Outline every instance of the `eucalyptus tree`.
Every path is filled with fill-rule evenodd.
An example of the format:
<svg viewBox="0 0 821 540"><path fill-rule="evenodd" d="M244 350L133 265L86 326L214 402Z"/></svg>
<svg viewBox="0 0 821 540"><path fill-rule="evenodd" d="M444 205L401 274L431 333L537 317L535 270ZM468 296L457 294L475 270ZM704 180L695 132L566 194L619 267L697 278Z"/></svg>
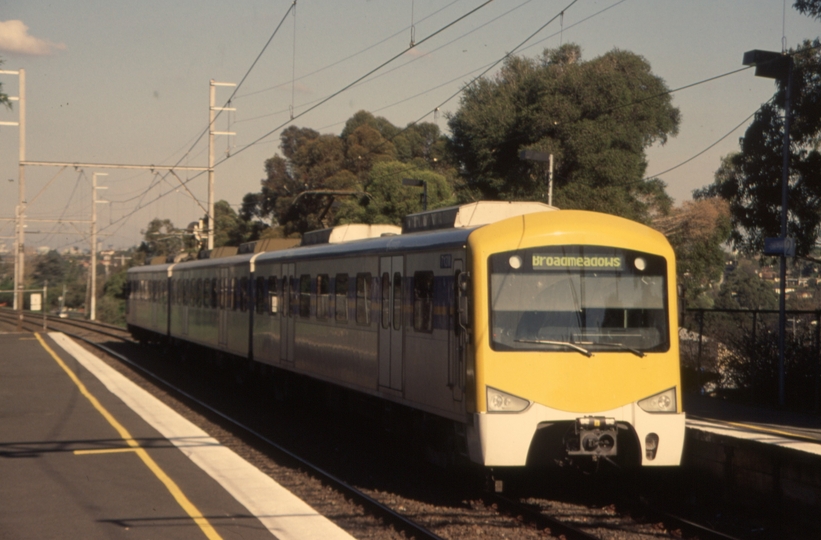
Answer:
<svg viewBox="0 0 821 540"><path fill-rule="evenodd" d="M458 110L449 117L451 149L461 168L469 198L512 200L543 200L547 191L544 165L520 160L520 151L531 149L555 155L555 205L564 208L598 210L646 222L655 214L667 213L672 203L661 180L645 178L647 148L677 134L680 118L664 81L653 73L646 59L629 51L614 50L588 61L583 61L579 45L567 44L557 49L545 50L539 58L509 57L496 77L480 79L465 90Z"/></svg>

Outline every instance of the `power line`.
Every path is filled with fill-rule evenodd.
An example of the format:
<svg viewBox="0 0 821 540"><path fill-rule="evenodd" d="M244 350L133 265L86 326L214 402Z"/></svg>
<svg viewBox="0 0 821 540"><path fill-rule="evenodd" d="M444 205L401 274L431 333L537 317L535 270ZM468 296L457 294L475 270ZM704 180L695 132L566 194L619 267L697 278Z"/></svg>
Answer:
<svg viewBox="0 0 821 540"><path fill-rule="evenodd" d="M339 90L324 99L315 105L299 114L260 137L251 143L241 148L229 156L216 163L215 167L229 159L239 154L263 140L293 121L322 105L350 88L400 57L413 47L408 47ZM420 41L415 45L419 45L427 41L490 4L494 0L486 0L485 2L437 30ZM142 209L142 198L136 208L132 211L111 224L109 226L127 219L138 211ZM185 181L186 184L200 176L203 173L198 173ZM169 191L160 195L158 198L162 197L173 192ZM198 138L197 142L201 139L205 132ZM182 161L185 156L182 157L178 163ZM235 91L239 90L239 84ZM277 31L282 24L281 21ZM108 227L106 227L100 230L104 230Z"/></svg>

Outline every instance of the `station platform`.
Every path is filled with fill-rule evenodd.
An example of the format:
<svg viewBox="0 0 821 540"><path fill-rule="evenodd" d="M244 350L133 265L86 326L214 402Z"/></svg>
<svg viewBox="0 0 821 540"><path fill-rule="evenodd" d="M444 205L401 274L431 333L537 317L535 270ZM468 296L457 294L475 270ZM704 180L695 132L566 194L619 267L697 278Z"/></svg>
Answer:
<svg viewBox="0 0 821 540"><path fill-rule="evenodd" d="M0 333L0 539L80 538L185 539L201 537L209 538L350 539L348 534L229 449L186 420L62 334Z"/></svg>
<svg viewBox="0 0 821 540"><path fill-rule="evenodd" d="M718 492L728 499L759 507L776 508L793 517L804 519L809 515L817 516L821 505L821 417L742 405L698 395L684 395L684 409L687 415L685 443L682 465L685 470L703 473L714 480Z"/></svg>

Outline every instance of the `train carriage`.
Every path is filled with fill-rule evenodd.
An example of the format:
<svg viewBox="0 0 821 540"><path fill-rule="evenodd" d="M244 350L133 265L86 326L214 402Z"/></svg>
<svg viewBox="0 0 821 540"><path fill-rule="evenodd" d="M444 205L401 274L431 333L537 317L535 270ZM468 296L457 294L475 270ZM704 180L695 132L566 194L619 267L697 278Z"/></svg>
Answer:
<svg viewBox="0 0 821 540"><path fill-rule="evenodd" d="M557 210L537 203L480 203L408 216L403 231L369 229L355 241L348 225L345 240L333 241L333 229L307 235L301 248L129 270L134 284L146 275L169 276L171 295L149 295L151 304L169 301L167 330L148 316L142 292L129 297L129 324L138 332L151 331L318 379L398 405L445 425L449 450L485 467L540 465L555 462L613 460L629 465L678 465L685 436L679 370L674 254L662 234L628 220L590 212Z"/></svg>

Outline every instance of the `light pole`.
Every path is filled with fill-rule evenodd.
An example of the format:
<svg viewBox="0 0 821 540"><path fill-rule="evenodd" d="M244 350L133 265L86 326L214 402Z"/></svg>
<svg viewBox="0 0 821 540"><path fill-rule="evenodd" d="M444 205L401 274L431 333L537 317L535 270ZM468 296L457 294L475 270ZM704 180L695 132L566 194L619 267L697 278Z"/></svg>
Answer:
<svg viewBox="0 0 821 540"><path fill-rule="evenodd" d="M794 242L787 235L789 162L791 99L793 72L793 60L790 55L769 51L754 50L744 53L743 64L756 67L755 76L776 79L786 82L785 114L782 153L782 168L780 237L765 239L765 255L776 255L780 257L779 323L778 401L780 407L785 405L785 344L786 322L785 306L786 288L786 256L794 256Z"/></svg>
<svg viewBox="0 0 821 540"><path fill-rule="evenodd" d="M425 211L427 210L428 197L427 186L427 182L423 180L419 180L415 179L406 178L402 180L403 185L415 187L423 187L423 192L421 198L422 206L422 210Z"/></svg>
<svg viewBox="0 0 821 540"><path fill-rule="evenodd" d="M521 150L518 157L523 160L541 162L548 162L548 204L552 207L553 181L553 155L533 150Z"/></svg>

